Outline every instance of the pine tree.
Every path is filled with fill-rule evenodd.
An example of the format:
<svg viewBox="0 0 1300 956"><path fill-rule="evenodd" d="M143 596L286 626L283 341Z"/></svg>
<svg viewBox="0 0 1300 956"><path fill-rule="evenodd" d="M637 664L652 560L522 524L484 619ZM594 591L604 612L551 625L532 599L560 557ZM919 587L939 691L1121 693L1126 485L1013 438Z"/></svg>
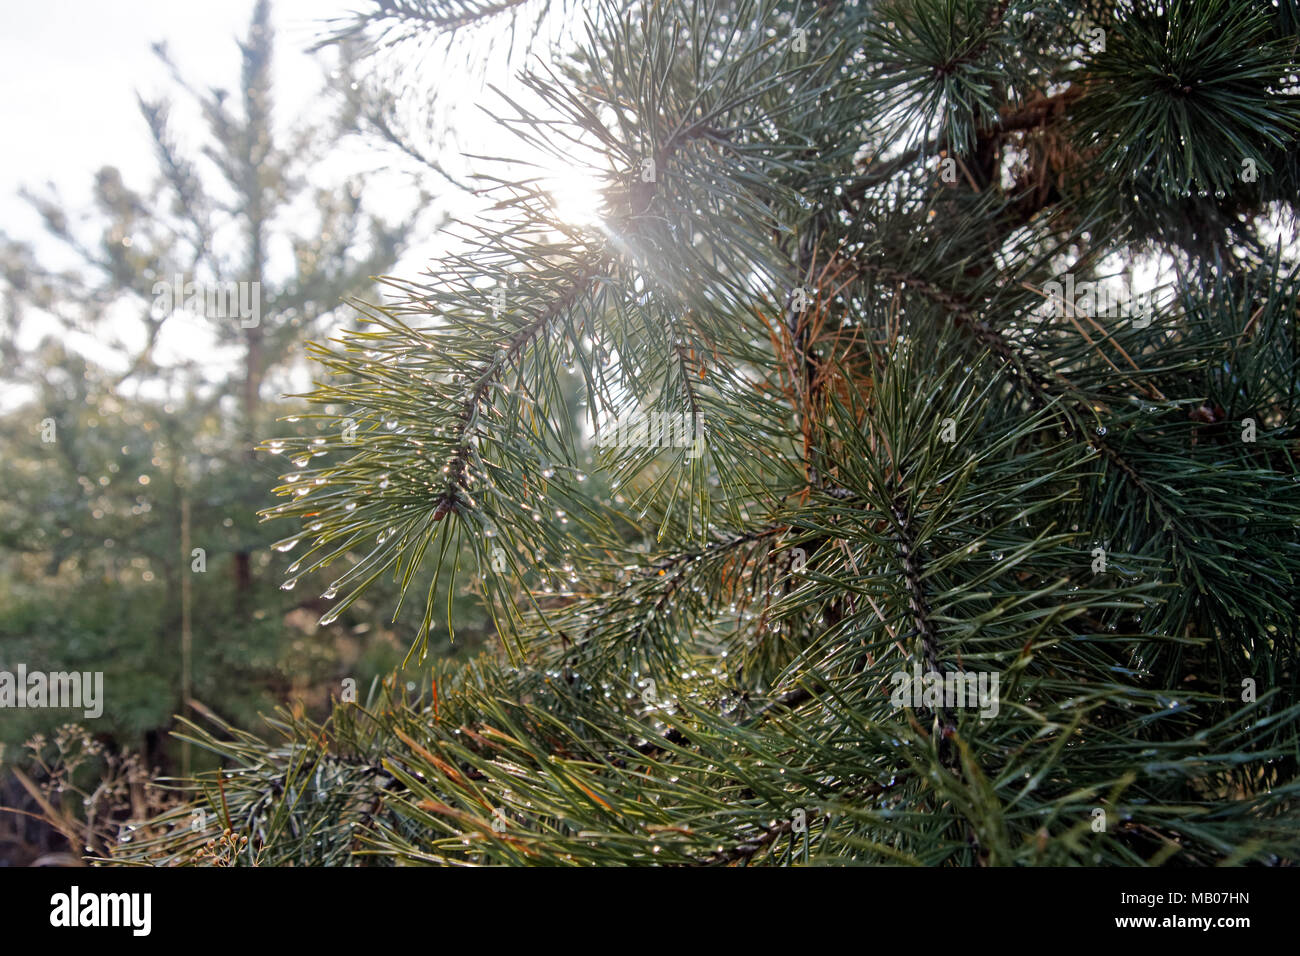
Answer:
<svg viewBox="0 0 1300 956"><path fill-rule="evenodd" d="M352 551L330 589L342 609L377 579L395 578L424 634L455 625L457 584L431 569L463 546L474 558L453 577L471 580L496 621L500 650L466 663L434 663L426 687L382 686L317 723L283 712L266 741L218 722L186 731L231 771L191 783L210 826L193 830L187 810L160 819L130 857L181 863L229 827L232 863L672 864L907 863L929 865L1278 863L1297 859L1296 653L1300 507L1296 244L1297 4L1236 0L1056 4L984 0L804 4L771 0L603 1L547 67L529 68L495 120L530 149L591 166L604 188L597 224L567 222L538 178L480 164L497 204L423 279L390 279L391 298L363 308L367 326L315 351L328 376L308 400L345 407L360 433L286 480L275 516L307 524L314 568ZM450 30L519 10L518 4L386 2L352 26ZM567 415L575 382L586 427Z"/></svg>

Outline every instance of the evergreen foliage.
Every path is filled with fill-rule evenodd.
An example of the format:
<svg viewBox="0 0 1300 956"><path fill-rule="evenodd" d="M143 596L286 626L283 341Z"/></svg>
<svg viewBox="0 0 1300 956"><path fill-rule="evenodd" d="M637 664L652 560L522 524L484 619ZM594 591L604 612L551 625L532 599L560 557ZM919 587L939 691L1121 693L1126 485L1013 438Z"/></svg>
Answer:
<svg viewBox="0 0 1300 956"><path fill-rule="evenodd" d="M224 827L249 838L234 863L668 864L833 863L1126 865L1294 862L1299 851L1296 700L1300 501L1296 245L1297 5L1236 0L1055 4L1016 0L932 0L808 4L774 0L600 1L555 66L523 70L532 98L510 97L495 118L529 149L592 167L604 190L600 224L565 222L541 181L480 160L496 204L424 277L390 280L387 302L360 305L365 325L315 349L326 375L307 399L335 438L282 438L284 454L328 452L286 478L274 516L305 525L312 569L335 569L332 616L377 580L396 579L424 637L456 624L457 582L469 580L496 622L501 650L466 663L434 663L429 683L412 691L388 682L319 723L285 711L265 741L216 720L186 731L229 769L188 784L211 824L196 830L181 807L125 852L133 861L186 862ZM996 715L941 700L894 706L891 675L915 670L999 675ZM358 32L398 16L444 31L520 5L407 0L377 4ZM612 445L599 438L631 411L699 421L703 445ZM1154 277L1152 315L1051 300L1064 275L1126 297Z"/></svg>

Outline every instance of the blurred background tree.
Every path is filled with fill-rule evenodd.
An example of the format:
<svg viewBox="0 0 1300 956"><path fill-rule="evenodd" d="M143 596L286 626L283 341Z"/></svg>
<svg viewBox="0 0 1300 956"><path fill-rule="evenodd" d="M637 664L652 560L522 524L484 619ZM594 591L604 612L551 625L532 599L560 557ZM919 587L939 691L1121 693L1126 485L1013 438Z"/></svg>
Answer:
<svg viewBox="0 0 1300 956"><path fill-rule="evenodd" d="M0 608L0 667L104 672L107 702L102 719L86 723L103 745L140 750L146 766L182 771L181 746L167 735L173 714L184 712L186 683L194 697L242 727L291 697L320 709L346 676L363 686L399 665L415 632L391 623L388 602L358 604L331 628L318 628L323 587L280 588L288 557L269 548L276 534L257 521L283 463L256 445L273 431L313 437L320 422L291 414L303 404L285 396L306 382L303 343L354 323L346 298L369 293L418 236L426 241L442 224L420 169L382 179L359 168L378 142L367 126L384 108L353 80L350 52L336 47L322 57L322 87L312 107L289 123L276 114L271 68L275 46L269 2L259 0L237 49L239 85L232 91L192 85L161 42L154 47L186 109L203 123L178 122L173 98L138 98L158 166L148 189L134 190L113 166L95 173L92 209L70 209L53 189L25 193L48 230L45 238L0 237L0 348L7 401L0 419ZM25 761L22 741L82 715L65 711L7 710L0 721L0 743L9 761ZM190 304L189 292L222 289L237 282L258 320ZM29 796L6 777L3 796L31 808ZM481 637L488 620L470 615L464 642ZM398 219L374 211L396 206L405 210ZM94 773L95 760L84 760L78 773Z"/></svg>

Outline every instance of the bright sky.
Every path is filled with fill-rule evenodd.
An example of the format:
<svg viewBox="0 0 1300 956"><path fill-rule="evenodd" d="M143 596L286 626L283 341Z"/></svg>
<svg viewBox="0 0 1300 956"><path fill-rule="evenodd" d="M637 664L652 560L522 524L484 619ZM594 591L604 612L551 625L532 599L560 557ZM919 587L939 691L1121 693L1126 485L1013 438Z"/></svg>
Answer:
<svg viewBox="0 0 1300 956"><path fill-rule="evenodd" d="M44 0L39 3L6 3L0 13L0 106L8 148L0 152L0 227L12 236L28 238L40 231L39 217L14 194L19 186L38 187L51 180L74 206L89 202L93 170L102 165L117 165L130 185L142 186L153 167L148 132L135 102L136 91L151 96L173 89L165 69L150 50L151 44L164 39L182 73L197 84L238 88L236 37L245 35L254 3L247 0ZM282 116L293 116L319 86L321 72L303 50L319 32L318 21L347 14L358 5L347 0L276 0L272 6L277 39L276 84Z"/></svg>
<svg viewBox="0 0 1300 956"><path fill-rule="evenodd" d="M237 91L239 62L235 39L246 34L254 0L46 0L38 4L6 4L0 16L0 108L10 148L0 151L0 227L10 238L33 242L45 262L60 266L78 265L73 255L47 236L34 209L17 194L21 187L44 193L52 184L72 212L90 208L94 172L103 165L117 166L129 187L146 190L157 173L149 133L136 101L136 93L151 97L169 93L175 104L174 125L183 145L194 145L202 135L198 114L150 48L155 41L166 41L172 60L186 79L199 89L215 86ZM272 7L276 39L275 78L277 116L283 127L300 115L322 84L323 67L304 51L322 30L318 21L347 14L353 5L344 0L277 0ZM182 357L209 356L213 368L238 360L235 353L217 356L209 324L179 313L167 323L156 354L164 363ZM140 305L128 303L115 314L110 333L136 346L143 343L143 329L135 315ZM125 364L89 336L76 336L68 343L111 367ZM20 345L30 348L50 329L38 317L23 324ZM0 406L23 401L26 388L13 388L0 397Z"/></svg>
<svg viewBox="0 0 1300 956"><path fill-rule="evenodd" d="M103 165L117 166L129 187L145 191L157 173L148 130L138 108L136 92L151 98L167 93L174 103L173 126L183 147L193 156L204 134L201 118L150 47L163 40L181 75L197 89L216 86L237 92L239 82L237 38L245 36L255 2L246 0L46 0L37 4L7 3L0 12L0 107L8 148L0 152L0 229L11 238L34 243L44 262L60 267L79 266L75 256L47 235L35 210L17 194L24 187L43 194L51 184L73 213L90 207L94 172ZM304 52L326 32L325 20L347 16L363 5L365 0L273 0L275 116L282 129L303 118L333 57ZM202 356L210 369L239 360L236 352L218 357L209 325L179 313L167 322L155 356L162 361ZM413 194L405 185L367 174L368 204L391 220L408 213ZM368 153L355 143L332 156L328 167L343 166L337 172L383 169L392 153ZM134 303L124 305L111 322L111 333L133 345L145 341ZM415 246L393 272L414 277L438 248L436 239ZM82 335L69 343L98 361L123 367L100 342ZM471 200L432 178L425 185L451 200L456 214L468 214ZM51 328L38 317L25 323L19 344L30 349ZM477 101L473 84L461 78L455 94ZM22 400L25 388L0 396L0 407Z"/></svg>
<svg viewBox="0 0 1300 956"><path fill-rule="evenodd" d="M181 75L198 89L216 86L235 92L239 84L237 38L246 35L254 0L46 0L33 4L10 2L0 11L0 109L8 148L0 152L0 229L11 238L34 243L44 263L60 267L79 265L71 253L47 235L35 210L17 194L21 187L45 194L51 184L71 213L90 208L94 172L103 165L117 166L129 188L146 191L157 172L148 130L138 108L136 93L152 98L167 93L174 103L173 129L191 156L204 133L198 113L150 48L163 40ZM275 112L281 129L302 118L320 86L329 57L304 52L326 32L325 20L349 16L367 0L273 0ZM473 127L461 141L470 152L518 156L523 148L517 139L495 128L472 106L501 104L457 63L424 74L435 83L454 72L453 94L473 117ZM210 369L239 361L237 350L219 356L209 324L178 313L166 325L154 357L163 363L201 356ZM554 192L562 214L575 221L590 220L595 199L590 181L564 166ZM413 194L371 173L366 177L371 207L393 219L407 211ZM125 303L113 317L109 331L134 348L145 341L136 303ZM441 236L415 246L393 272L414 278L440 246ZM425 184L446 199L455 215L467 216L483 201L456 194L433 176ZM100 337L79 336L67 343L102 363L125 369L105 348ZM524 63L522 59L490 69L490 81L526 101L509 77ZM37 316L24 324L19 345L31 349L50 327ZM362 152L358 146L351 157L365 170L382 170L391 154ZM10 389L0 397L0 408L22 400L25 389ZM350 166L349 150L341 150L330 159ZM463 165L443 155L444 163L463 175ZM456 42L482 42L468 35Z"/></svg>

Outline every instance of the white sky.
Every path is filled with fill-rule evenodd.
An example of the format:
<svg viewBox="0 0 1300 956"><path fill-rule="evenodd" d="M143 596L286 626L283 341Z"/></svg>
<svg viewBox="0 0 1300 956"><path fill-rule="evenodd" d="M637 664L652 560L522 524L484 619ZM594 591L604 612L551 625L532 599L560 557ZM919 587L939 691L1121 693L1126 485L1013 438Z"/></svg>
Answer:
<svg viewBox="0 0 1300 956"><path fill-rule="evenodd" d="M0 112L8 146L0 155L0 226L12 237L33 238L42 228L34 211L14 194L19 186L38 187L51 180L74 208L89 203L93 172L101 165L117 165L130 186L144 186L153 167L148 130L135 102L136 91L151 96L174 90L166 71L151 51L151 44L164 39L180 72L197 85L219 85L235 91L238 85L238 53L234 40L246 33L253 6L251 0L48 0L34 4L9 1L0 10ZM347 14L358 5L344 0L274 0L273 13L277 43L274 67L278 110L284 118L295 114L319 86L321 71L302 50L319 34L318 21Z"/></svg>
<svg viewBox="0 0 1300 956"><path fill-rule="evenodd" d="M45 262L62 267L79 266L75 256L47 235L34 208L17 194L24 187L43 194L52 184L71 213L90 208L94 172L103 165L117 166L129 188L146 191L158 173L149 133L136 101L137 92L150 99L166 93L176 106L173 121L183 147L193 147L204 136L197 111L150 47L164 40L181 75L197 89L218 86L236 92L239 81L239 55L235 40L246 35L254 0L47 0L37 4L8 3L0 14L0 116L11 148L0 151L0 228L11 238L32 242ZM322 87L324 67L304 51L322 31L319 20L345 15L353 5L343 0L278 0L271 5L276 44L273 66L277 124L286 129ZM236 350L217 350L210 323L179 312L168 321L154 356L164 363L203 356L209 368L226 370L239 359ZM138 348L145 342L137 303L126 302L103 332ZM91 336L75 336L68 343L100 363L123 370L128 356L113 352ZM21 347L32 348L51 328L39 315L29 314L18 339ZM0 396L0 406L12 407L31 393L19 386Z"/></svg>
<svg viewBox="0 0 1300 956"><path fill-rule="evenodd" d="M157 173L149 133L136 101L137 91L150 99L166 93L174 104L173 129L189 154L205 135L197 112L150 47L163 40L180 74L197 89L217 86L236 92L239 83L237 38L245 36L254 0L46 0L33 4L10 1L0 8L0 114L8 148L0 151L0 229L11 238L34 243L44 262L62 267L79 265L74 256L47 235L35 210L17 194L22 186L42 194L52 184L71 213L90 208L94 172L103 165L117 166L129 188L146 191ZM322 84L324 69L331 61L304 51L326 31L324 21L354 13L366 0L273 0L275 117L281 130L300 119ZM217 357L210 325L179 313L168 321L154 357L162 362L202 356L211 369L239 360L236 352ZM413 193L368 177L370 205L393 220L407 211ZM517 153L520 145L480 118L464 141L472 152ZM134 302L115 313L108 332L133 346L144 341ZM335 155L344 168L373 170L382 169L392 154L343 150ZM439 246L436 240L415 246L393 272L414 278ZM459 64L454 68L456 98L467 105L491 100ZM82 337L69 343L99 362L124 369L98 340ZM30 349L49 329L38 316L25 324L19 344ZM456 194L447 196L456 215L469 215L476 201ZM425 185L446 196L452 189L430 175ZM21 391L0 395L0 407L22 400ZM514 86L500 69L490 77L497 85Z"/></svg>

